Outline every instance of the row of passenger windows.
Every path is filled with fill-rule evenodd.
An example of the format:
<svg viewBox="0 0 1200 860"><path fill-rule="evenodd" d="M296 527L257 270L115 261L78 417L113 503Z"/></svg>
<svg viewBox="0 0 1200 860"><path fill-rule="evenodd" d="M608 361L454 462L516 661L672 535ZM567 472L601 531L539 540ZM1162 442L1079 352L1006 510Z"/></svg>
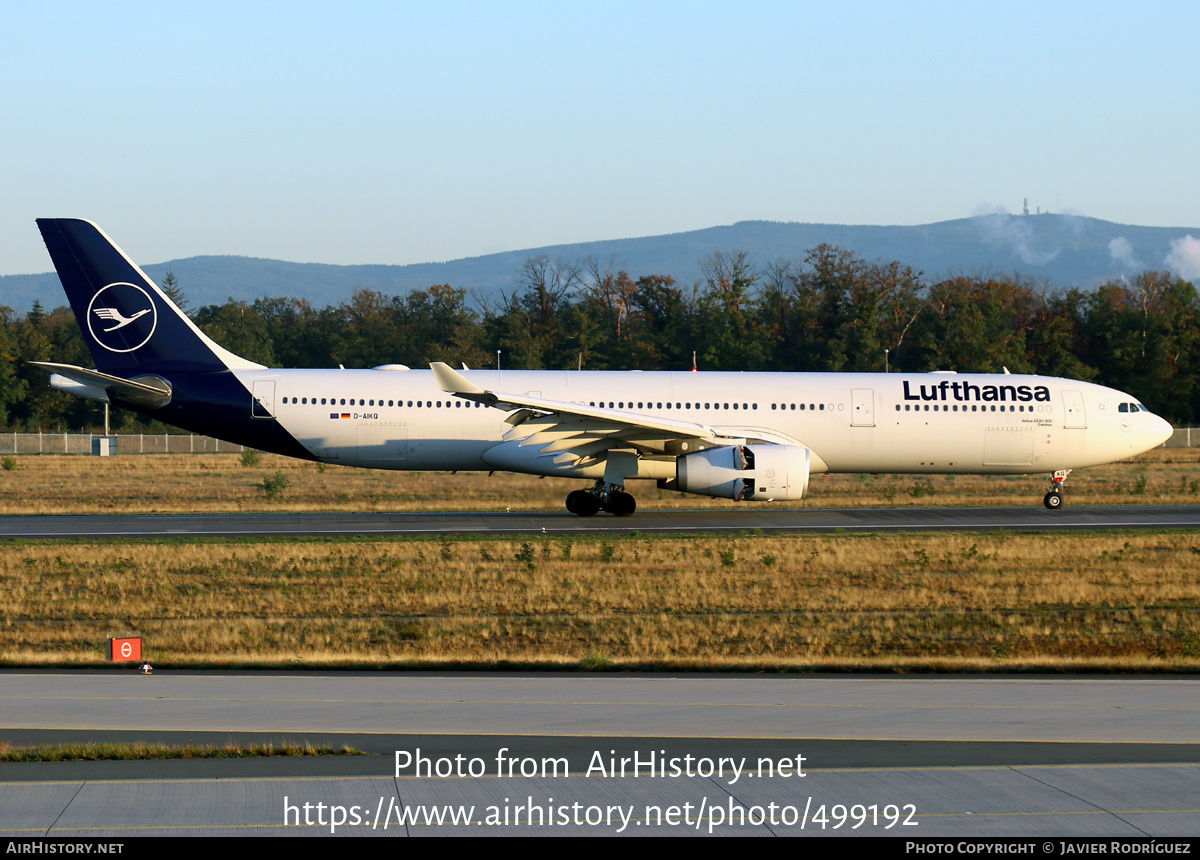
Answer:
<svg viewBox="0 0 1200 860"><path fill-rule="evenodd" d="M1008 405L1006 410L1006 405L991 405L985 404L981 405L971 404L969 411L996 412L1034 412L1036 408L1032 405ZM948 405L943 405L933 404L932 411L953 412L967 412L969 408L965 404L960 407L956 404ZM921 405L903 404L903 411L931 411L931 406L927 404ZM1042 412L1052 412L1051 407L1038 405L1035 411ZM896 404L896 411L901 411L901 404Z"/></svg>
<svg viewBox="0 0 1200 860"><path fill-rule="evenodd" d="M464 401L403 401L347 398L283 397L283 404L347 406L387 406L436 408L463 407ZM758 409L758 403L710 403L630 402L618 401L598 402L592 401L588 405L601 408L636 409L653 408L671 410L734 410L753 411ZM825 404L771 403L771 410L797 410L825 411ZM482 404L475 402L474 407L479 408Z"/></svg>
<svg viewBox="0 0 1200 860"><path fill-rule="evenodd" d="M642 402L607 401L607 405L604 401L598 402L589 402L590 406L602 408L631 409L653 408L671 410L713 409L738 410L757 410L759 404L735 403L698 403Z"/></svg>
<svg viewBox="0 0 1200 860"><path fill-rule="evenodd" d="M414 407L418 408L463 407L471 408L472 403L459 400L442 402L444 401L399 401L387 400L386 406ZM377 406L382 407L386 405L384 400L347 398L320 398L319 405L342 406ZM317 405L319 399L304 397L283 397L283 404ZM479 408L482 404L474 402L474 407Z"/></svg>
<svg viewBox="0 0 1200 860"><path fill-rule="evenodd" d="M482 403L459 400L451 401L404 401L346 398L333 398L283 397L283 404L346 406L395 406L415 408L472 408L481 408ZM611 401L598 403L593 401L589 405L602 408L633 409L655 408L660 409L676 409L757 410L758 404L718 403L663 403ZM967 412L968 406L929 404L896 404L896 411L920 411ZM772 411L825 411L825 404L771 403ZM1034 405L1009 405L1007 411L1034 412ZM1119 410L1123 412L1145 410L1140 404L1121 404ZM969 411L989 411L989 406L972 404ZM1037 412L1051 412L1051 407L1038 405ZM1000 404L998 411L1005 412L1007 407ZM994 404L990 406L991 413L998 410Z"/></svg>

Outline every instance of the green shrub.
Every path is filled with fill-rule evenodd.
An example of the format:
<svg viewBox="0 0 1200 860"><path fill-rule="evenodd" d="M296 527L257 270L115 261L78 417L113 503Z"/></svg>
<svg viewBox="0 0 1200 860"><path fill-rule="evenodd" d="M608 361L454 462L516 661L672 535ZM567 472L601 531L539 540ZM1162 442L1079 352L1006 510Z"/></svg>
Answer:
<svg viewBox="0 0 1200 860"><path fill-rule="evenodd" d="M290 485L290 479L281 471L277 471L274 476L265 478L259 486L268 499L272 499L276 498L284 492Z"/></svg>

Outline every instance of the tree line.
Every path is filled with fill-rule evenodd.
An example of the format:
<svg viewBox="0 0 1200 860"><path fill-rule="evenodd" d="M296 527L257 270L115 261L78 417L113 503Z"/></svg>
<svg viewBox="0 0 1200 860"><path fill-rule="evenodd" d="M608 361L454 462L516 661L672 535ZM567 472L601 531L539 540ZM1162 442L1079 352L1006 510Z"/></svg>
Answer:
<svg viewBox="0 0 1200 860"><path fill-rule="evenodd" d="M1200 340L1200 302L1193 284L1154 269L1092 289L1052 289L1015 275L963 274L932 280L900 262L872 262L835 246L819 245L798 261L784 260L758 266L744 253L715 253L702 264L702 279L688 287L661 273L634 276L606 261L529 258L519 271L518 287L490 299L445 284L394 296L361 289L347 302L316 309L303 300L278 297L205 306L188 314L215 341L250 360L274 367L367 367L396 362L419 368L438 360L472 367L521 369L819 371L933 371L1036 373L1092 381L1128 392L1176 424L1194 423L1200 415L1200 369L1194 359ZM47 311L38 303L27 315L0 308L0 426L13 430L88 430L103 426L103 406L49 389L46 374L26 363L32 359L93 366L68 307ZM164 428L129 411L115 410L114 426L123 432ZM169 275L164 288L181 301L187 288Z"/></svg>

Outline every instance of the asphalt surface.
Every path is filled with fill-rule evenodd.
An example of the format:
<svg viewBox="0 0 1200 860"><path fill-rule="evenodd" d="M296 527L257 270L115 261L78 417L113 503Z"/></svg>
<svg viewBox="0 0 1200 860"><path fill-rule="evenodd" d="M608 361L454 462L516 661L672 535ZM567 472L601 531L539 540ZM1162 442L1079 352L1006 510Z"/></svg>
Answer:
<svg viewBox="0 0 1200 860"><path fill-rule="evenodd" d="M1162 529L1200 527L1200 506L1066 507L1052 512L1039 505L1019 508L788 509L760 508L732 511L650 511L619 519L606 514L585 518L562 512L292 514L145 516L13 516L0 518L0 538L68 539L269 536L322 536L460 534L538 534L738 532L758 530L769 533L856 531L1041 530Z"/></svg>
<svg viewBox="0 0 1200 860"><path fill-rule="evenodd" d="M550 825L504 822L497 811L577 805L576 810L624 810L626 821L563 819L552 833L604 834L700 832L713 832L776 835L833 832L831 814L876 807L892 816L853 829L860 836L1195 836L1200 825L1200 678L828 677L824 676L345 673L92 673L8 671L0 675L0 738L19 743L78 739L132 739L187 744L292 740L353 745L371 756L255 760L0 764L0 833L19 836L268 835L326 832L314 810L311 828L300 809L359 807L360 824L337 831L356 835L546 833ZM408 821L401 830L389 811L398 804L407 809L472 809L469 824ZM729 824L729 809L767 810L772 803L792 817ZM681 773L632 775L633 758L679 766ZM656 810L677 808L676 819L709 809L701 824L665 824ZM424 773L408 762L397 770L397 753L426 761Z"/></svg>

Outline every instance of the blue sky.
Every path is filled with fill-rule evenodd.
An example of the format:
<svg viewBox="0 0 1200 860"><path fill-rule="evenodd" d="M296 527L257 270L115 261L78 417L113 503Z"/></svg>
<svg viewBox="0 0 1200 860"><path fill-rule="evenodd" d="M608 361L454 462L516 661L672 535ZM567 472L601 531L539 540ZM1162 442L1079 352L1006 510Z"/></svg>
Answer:
<svg viewBox="0 0 1200 860"><path fill-rule="evenodd" d="M33 219L45 215L94 219L140 263L203 254L237 254L326 263L414 263L560 243L676 232L748 219L865 224L917 224L1030 205L1133 224L1200 227L1198 5L1191 3L733 3L75 2L0 2L0 164L0 275L50 270Z"/></svg>

